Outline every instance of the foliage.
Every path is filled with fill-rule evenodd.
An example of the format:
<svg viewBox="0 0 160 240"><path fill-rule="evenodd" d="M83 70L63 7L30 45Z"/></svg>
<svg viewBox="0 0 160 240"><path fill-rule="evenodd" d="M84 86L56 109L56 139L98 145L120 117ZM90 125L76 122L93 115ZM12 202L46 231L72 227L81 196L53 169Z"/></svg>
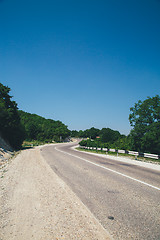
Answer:
<svg viewBox="0 0 160 240"><path fill-rule="evenodd" d="M11 89L8 87L0 83L0 131L4 139L9 142L12 147L16 149L20 148L24 138L24 130L20 122L20 117L19 117L17 104L16 102L11 100L12 98L13 97L9 95L9 93Z"/></svg>
<svg viewBox="0 0 160 240"><path fill-rule="evenodd" d="M34 146L44 145L45 144L49 142L47 141L41 141L37 140L27 141L25 140L22 145L22 149L26 149Z"/></svg>
<svg viewBox="0 0 160 240"><path fill-rule="evenodd" d="M102 128L102 130L100 132L100 137L102 142L104 143L108 142L112 143L119 139L121 136L121 134L117 131L115 131L109 128Z"/></svg>
<svg viewBox="0 0 160 240"><path fill-rule="evenodd" d="M92 147L105 148L103 147L111 148L129 150L133 150L141 152L147 152L160 154L160 95L150 98L149 96L146 100L142 101L138 101L134 106L130 108L131 114L130 112L129 119L130 123L133 128L128 136L122 135L117 131L107 128L98 129L93 127L89 129L77 131L78 130L69 131L66 125L60 121L56 121L51 119L46 119L42 117L35 114L27 113L23 111L18 111L17 103L14 101L12 101L12 96L9 95L11 89L0 83L0 132L3 138L10 143L11 146L16 149L20 148L23 141L25 139L29 141L46 142L50 142L54 141L59 142L70 136L73 137L84 138L88 139L80 141L80 145L85 146Z"/></svg>
<svg viewBox="0 0 160 240"><path fill-rule="evenodd" d="M157 96L150 98L149 96L146 100L142 101L138 101L138 103L135 103L134 107L130 108L131 113L129 116L129 120L132 127L133 125L133 130L131 130L130 136L132 140L133 144L132 145L132 149L135 150L143 152L147 152L160 154L160 96L156 95Z"/></svg>
<svg viewBox="0 0 160 240"><path fill-rule="evenodd" d="M87 140L83 140L79 142L79 145L82 146L87 146Z"/></svg>
<svg viewBox="0 0 160 240"><path fill-rule="evenodd" d="M79 132L75 130L71 131L71 136L75 137L84 138L89 138L93 140L96 140L97 137L100 137L100 141L104 143L109 142L113 143L115 141L121 137L122 135L117 131L113 130L109 128L102 128L101 130L93 127L92 128L84 130L85 131L80 130Z"/></svg>
<svg viewBox="0 0 160 240"><path fill-rule="evenodd" d="M80 145L84 146L93 147L105 147L117 149L132 150L142 152L146 152L160 154L160 98L157 94L156 96L151 98L149 97L143 101L139 101L133 106L135 107L130 108L131 114L129 115L129 119L130 123L133 128L128 136L122 135L117 131L107 128L102 128L101 130L92 128L84 131L79 131L81 137L90 138L90 136L94 136L94 137L90 139L81 141ZM95 137L96 134L99 136L99 140ZM95 134L91 134L96 132ZM95 141L90 140L93 139Z"/></svg>
<svg viewBox="0 0 160 240"><path fill-rule="evenodd" d="M93 127L84 131L83 136L86 137L93 139L96 139L97 136L99 136L100 130L96 128Z"/></svg>
<svg viewBox="0 0 160 240"><path fill-rule="evenodd" d="M110 148L116 149L131 150L132 148L133 142L131 137L129 136L124 136L122 135L121 137L112 144L111 143Z"/></svg>
<svg viewBox="0 0 160 240"><path fill-rule="evenodd" d="M125 136L123 135L122 135L117 131L113 130L109 128L102 128L101 130L91 127L93 128L88 129L84 131L80 130L79 132L81 136L81 137L88 138L90 138L86 140L82 140L80 143L80 145L84 146L93 147L97 147L101 148L106 147L111 147L111 146L114 142L119 140L121 138Z"/></svg>
<svg viewBox="0 0 160 240"><path fill-rule="evenodd" d="M26 140L32 140L47 141L49 142L54 141L59 142L63 140L70 135L70 131L68 130L67 126L62 123L61 121L57 121L50 119L46 119L38 115L24 112L25 111L19 111L20 119L21 117L21 122L25 129L26 135Z"/></svg>
<svg viewBox="0 0 160 240"><path fill-rule="evenodd" d="M135 103L134 107L130 108L131 113L132 112L129 116L129 119L131 126L137 127L135 126L140 126L144 128L150 125L155 122L160 122L160 96L156 95L156 96L151 98L149 97L145 100L143 102L139 100L138 103Z"/></svg>
<svg viewBox="0 0 160 240"><path fill-rule="evenodd" d="M74 137L79 137L79 132L77 130L74 130L70 131L70 133L71 135L69 136Z"/></svg>

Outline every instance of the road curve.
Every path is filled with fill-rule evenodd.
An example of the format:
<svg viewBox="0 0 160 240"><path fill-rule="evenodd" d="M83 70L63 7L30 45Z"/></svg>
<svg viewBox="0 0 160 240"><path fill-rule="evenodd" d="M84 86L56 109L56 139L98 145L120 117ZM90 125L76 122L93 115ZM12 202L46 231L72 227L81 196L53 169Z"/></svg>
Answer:
<svg viewBox="0 0 160 240"><path fill-rule="evenodd" d="M41 152L43 156L54 171L59 176L64 180L90 210L99 221L115 240L126 240L134 239L149 240L153 239L158 240L160 239L160 171L145 168L140 166L129 164L119 161L88 154L83 152L74 151L72 148L76 143L70 143L68 144L53 145L44 147Z"/></svg>

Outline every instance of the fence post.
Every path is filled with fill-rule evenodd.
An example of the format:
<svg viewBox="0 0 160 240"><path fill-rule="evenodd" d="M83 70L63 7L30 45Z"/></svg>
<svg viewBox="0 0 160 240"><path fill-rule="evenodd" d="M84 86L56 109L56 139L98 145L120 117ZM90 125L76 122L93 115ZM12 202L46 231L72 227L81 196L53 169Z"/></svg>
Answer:
<svg viewBox="0 0 160 240"><path fill-rule="evenodd" d="M114 150L117 152L117 158L118 156L118 150Z"/></svg>

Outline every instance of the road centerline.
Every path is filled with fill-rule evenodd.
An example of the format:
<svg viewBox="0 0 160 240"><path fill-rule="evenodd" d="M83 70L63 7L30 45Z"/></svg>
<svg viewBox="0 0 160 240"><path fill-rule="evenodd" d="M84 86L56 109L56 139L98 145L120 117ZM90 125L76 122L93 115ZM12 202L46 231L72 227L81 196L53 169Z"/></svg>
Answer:
<svg viewBox="0 0 160 240"><path fill-rule="evenodd" d="M55 147L56 150L60 152L71 156L79 159L86 162L91 164L93 165L101 168L112 172L119 175L135 181L145 185L152 188L160 191L160 188L157 187L152 185L145 182L129 176L125 174L119 172L106 167L100 165L96 163L94 163L84 158L74 155L70 153L68 153L64 151L60 150Z"/></svg>

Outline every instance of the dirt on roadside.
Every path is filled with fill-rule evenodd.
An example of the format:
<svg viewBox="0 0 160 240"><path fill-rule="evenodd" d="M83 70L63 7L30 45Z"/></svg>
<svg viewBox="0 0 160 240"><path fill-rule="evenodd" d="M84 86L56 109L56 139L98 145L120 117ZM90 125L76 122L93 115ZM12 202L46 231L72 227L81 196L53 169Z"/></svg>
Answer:
<svg viewBox="0 0 160 240"><path fill-rule="evenodd" d="M67 240L74 239L101 239L99 240L108 239L112 239L106 231L79 199L63 181L56 175L43 158L40 153L40 147L35 147L37 148L22 151L21 153L8 164L4 166L0 176L0 183L1 187L0 192L0 240L28 240L32 239L39 240L65 239Z"/></svg>

